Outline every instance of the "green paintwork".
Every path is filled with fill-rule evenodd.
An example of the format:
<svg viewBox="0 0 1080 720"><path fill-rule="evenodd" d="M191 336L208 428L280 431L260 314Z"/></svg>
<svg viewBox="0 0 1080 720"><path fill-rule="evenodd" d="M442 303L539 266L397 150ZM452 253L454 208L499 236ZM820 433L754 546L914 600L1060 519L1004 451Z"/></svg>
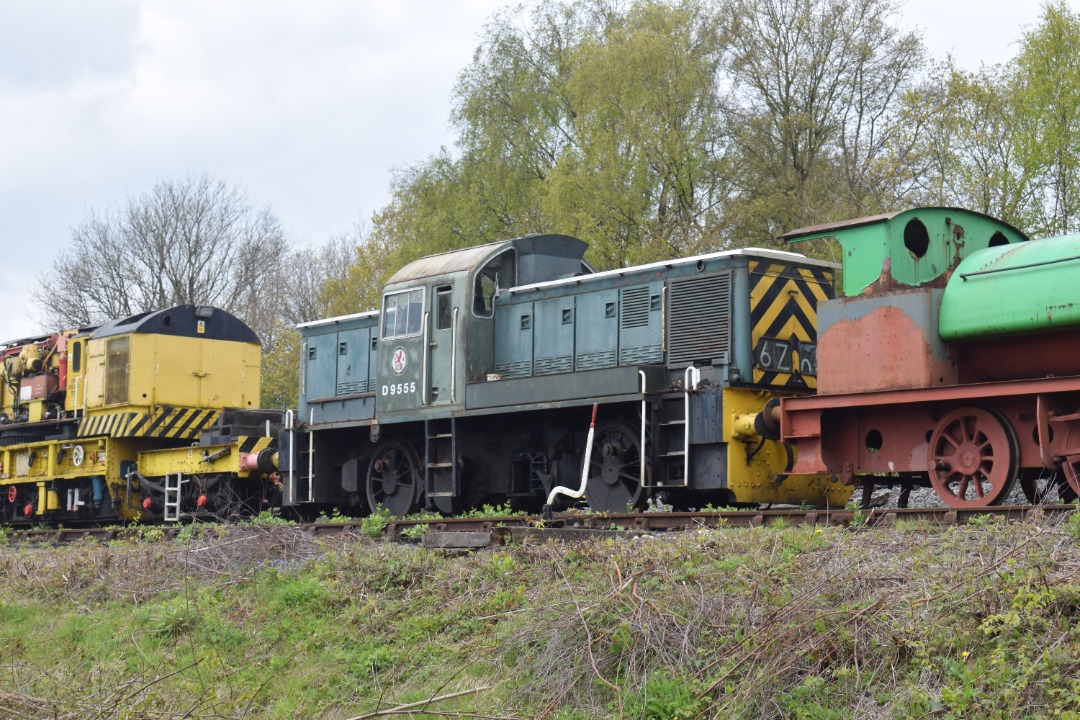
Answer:
<svg viewBox="0 0 1080 720"><path fill-rule="evenodd" d="M1080 241L1080 235L1069 235L1038 240L1012 247L993 247L973 254L963 261L953 274L945 290L940 313L939 334L946 341L968 340L1051 331L1080 326L1080 305L1075 300L1080 268Z"/></svg>
<svg viewBox="0 0 1080 720"><path fill-rule="evenodd" d="M991 245L1023 242L1028 238L1014 227L984 214L955 208L925 207L796 230L783 236L787 242L799 242L831 237L840 242L843 250L843 291L846 296L860 295L882 278L894 286L915 287L941 283L959 262L973 253ZM920 224L924 229L925 253L920 256L910 248L919 246Z"/></svg>

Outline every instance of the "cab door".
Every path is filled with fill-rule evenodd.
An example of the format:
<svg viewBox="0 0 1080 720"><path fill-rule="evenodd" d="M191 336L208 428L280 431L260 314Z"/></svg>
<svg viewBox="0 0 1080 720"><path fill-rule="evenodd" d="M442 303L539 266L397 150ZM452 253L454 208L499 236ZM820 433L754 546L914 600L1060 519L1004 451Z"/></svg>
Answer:
<svg viewBox="0 0 1080 720"><path fill-rule="evenodd" d="M458 308L454 301L454 287L450 284L431 287L430 340L428 347L428 405L445 405L455 403L458 392L456 385L456 369Z"/></svg>
<svg viewBox="0 0 1080 720"><path fill-rule="evenodd" d="M376 372L378 379L377 398L379 413L413 410L425 406L428 393L427 352L430 321L426 305L427 287L418 287L399 291L387 292L384 296L381 318L382 326L377 350L378 366Z"/></svg>

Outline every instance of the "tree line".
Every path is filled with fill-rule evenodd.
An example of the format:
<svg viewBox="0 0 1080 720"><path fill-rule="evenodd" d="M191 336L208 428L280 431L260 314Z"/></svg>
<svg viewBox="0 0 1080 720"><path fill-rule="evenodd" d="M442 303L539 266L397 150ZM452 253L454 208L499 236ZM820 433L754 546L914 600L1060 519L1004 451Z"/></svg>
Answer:
<svg viewBox="0 0 1080 720"><path fill-rule="evenodd" d="M314 250L293 248L271 209L255 207L241 190L203 175L164 181L116 209L91 213L73 230L71 247L42 279L41 306L50 327L85 324L177 303L215 303L241 316L259 332L267 349L263 401L267 406L295 404L298 322L375 308L384 279L401 265L423 255L535 232L558 232L578 236L590 243L588 259L600 269L750 245L768 245L789 229L922 204L957 205L1000 217L1038 237L1080 230L1080 17L1062 0L1048 0L1036 25L1020 34L1016 57L1001 65L966 71L949 59L931 59L917 33L904 28L896 0L541 0L494 14L452 92L455 144L393 174L390 201L369 220Z"/></svg>

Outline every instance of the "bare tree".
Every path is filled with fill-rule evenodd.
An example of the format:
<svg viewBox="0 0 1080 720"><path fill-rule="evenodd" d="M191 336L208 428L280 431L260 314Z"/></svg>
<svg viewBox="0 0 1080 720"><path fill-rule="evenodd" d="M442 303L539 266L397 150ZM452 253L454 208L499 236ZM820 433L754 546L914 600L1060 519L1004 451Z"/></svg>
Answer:
<svg viewBox="0 0 1080 720"><path fill-rule="evenodd" d="M143 195L129 198L125 206L100 213L92 211L72 232L72 247L55 261L50 272L39 280L42 291L36 299L48 327L66 327L84 325L179 304L207 304L221 307L242 317L258 332L270 328L279 316L281 302L273 286L289 249L281 224L268 208L255 209L241 190L204 175L159 182Z"/></svg>

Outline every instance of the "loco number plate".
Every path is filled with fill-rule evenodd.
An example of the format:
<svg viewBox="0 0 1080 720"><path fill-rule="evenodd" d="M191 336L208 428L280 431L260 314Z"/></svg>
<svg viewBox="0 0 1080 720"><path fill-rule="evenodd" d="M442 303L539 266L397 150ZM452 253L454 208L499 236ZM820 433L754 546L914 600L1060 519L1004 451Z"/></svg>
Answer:
<svg viewBox="0 0 1080 720"><path fill-rule="evenodd" d="M754 360L756 365L763 370L772 372L785 373L797 373L802 375L817 376L816 343L805 342L794 339L786 339L762 337L759 341L754 352Z"/></svg>

